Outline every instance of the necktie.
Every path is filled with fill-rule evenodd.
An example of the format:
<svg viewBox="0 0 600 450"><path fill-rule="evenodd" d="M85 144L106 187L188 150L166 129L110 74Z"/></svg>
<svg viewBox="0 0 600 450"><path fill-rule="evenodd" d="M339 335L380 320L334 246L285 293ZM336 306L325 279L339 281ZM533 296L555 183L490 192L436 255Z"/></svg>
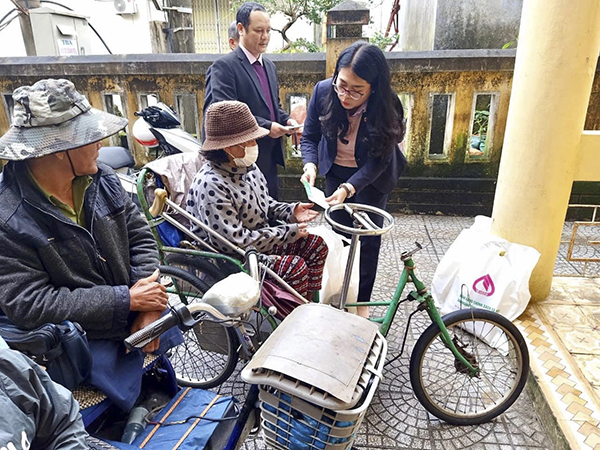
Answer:
<svg viewBox="0 0 600 450"><path fill-rule="evenodd" d="M267 75L264 66L257 60L252 64L255 72L259 80L262 90L264 96L268 105L270 113L270 120L275 122L275 113L273 105L273 101L271 95Z"/></svg>

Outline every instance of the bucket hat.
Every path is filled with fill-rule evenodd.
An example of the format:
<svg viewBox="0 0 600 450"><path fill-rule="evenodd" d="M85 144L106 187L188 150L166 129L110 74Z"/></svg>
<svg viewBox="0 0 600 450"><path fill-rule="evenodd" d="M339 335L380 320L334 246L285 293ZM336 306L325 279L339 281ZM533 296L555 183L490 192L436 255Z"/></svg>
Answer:
<svg viewBox="0 0 600 450"><path fill-rule="evenodd" d="M46 79L37 82L31 86L22 86L13 91L14 109L13 118L10 130L0 138L0 159L16 161L45 156L54 153L77 148L99 141L120 131L127 125L127 120L91 107L86 98L76 91L73 83L65 79Z"/></svg>
<svg viewBox="0 0 600 450"><path fill-rule="evenodd" d="M202 151L222 149L253 140L261 138L269 134L269 130L259 127L248 106L244 103L236 101L222 101L211 104L206 112L205 125L206 138L203 144Z"/></svg>

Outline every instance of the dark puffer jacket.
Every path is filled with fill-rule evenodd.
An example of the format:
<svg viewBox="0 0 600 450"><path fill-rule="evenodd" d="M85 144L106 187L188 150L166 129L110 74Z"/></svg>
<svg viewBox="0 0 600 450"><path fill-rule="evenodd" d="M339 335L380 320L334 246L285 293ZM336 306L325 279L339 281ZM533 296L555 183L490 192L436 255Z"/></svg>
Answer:
<svg viewBox="0 0 600 450"><path fill-rule="evenodd" d="M69 220L36 188L28 177L25 162L11 162L6 165L0 177L0 308L20 328L34 328L45 323L58 323L67 319L81 324L90 339L121 339L129 334L129 287L142 278L149 276L158 267L158 252L151 232L144 218L123 189L118 178L108 166L98 163L99 169L85 195L84 210L87 226L84 228Z"/></svg>

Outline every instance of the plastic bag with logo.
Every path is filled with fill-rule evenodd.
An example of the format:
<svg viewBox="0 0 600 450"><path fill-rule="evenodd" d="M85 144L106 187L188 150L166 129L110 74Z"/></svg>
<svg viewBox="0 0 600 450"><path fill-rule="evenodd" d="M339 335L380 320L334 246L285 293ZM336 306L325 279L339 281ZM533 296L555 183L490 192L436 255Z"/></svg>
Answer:
<svg viewBox="0 0 600 450"><path fill-rule="evenodd" d="M474 223L469 229L463 230L444 255L437 268L432 281L432 294L442 314L471 307L485 309L499 313L513 321L524 311L530 299L529 286L529 278L540 256L536 249L523 245L511 243L490 233L491 219L484 216L477 216Z"/></svg>

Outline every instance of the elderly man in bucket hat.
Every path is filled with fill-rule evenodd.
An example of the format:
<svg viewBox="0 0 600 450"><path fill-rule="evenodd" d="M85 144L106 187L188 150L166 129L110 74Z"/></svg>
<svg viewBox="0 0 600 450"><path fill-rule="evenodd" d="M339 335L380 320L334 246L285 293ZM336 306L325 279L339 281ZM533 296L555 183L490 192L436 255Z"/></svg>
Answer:
<svg viewBox="0 0 600 450"><path fill-rule="evenodd" d="M256 164L259 152L256 140L268 134L269 130L259 127L247 104L236 101L222 101L211 104L206 113L205 123L206 135L202 155L208 161L197 174L190 188L187 199L187 211L236 245L242 248L253 246L263 253L281 255L274 267L276 272L302 295L310 299L313 293L320 290L324 264L328 251L326 244L321 237L309 233L306 223L316 218L319 214L311 208L313 203L291 203L279 202L270 197L265 177ZM192 231L209 241L211 245L227 253L231 250L193 224ZM268 221L279 220L287 223L273 226Z"/></svg>
<svg viewBox="0 0 600 450"><path fill-rule="evenodd" d="M94 358L93 379L114 363L131 372L141 369L143 355L126 355L121 342L123 338L159 317L167 305L166 289L157 281L158 251L149 227L121 186L118 178L110 168L97 161L101 140L118 132L126 126L126 120L93 108L68 80L49 79L16 89L13 94L15 105L12 127L0 140L0 159L9 160L0 177L0 309L20 328L31 329L46 323L57 323L67 320L79 323L87 333ZM130 407L139 392L138 380L132 380L132 390L119 406ZM111 362L95 360L98 354L115 354ZM157 351L158 341L146 346L145 351ZM110 383L111 374L104 374L106 378L92 383Z"/></svg>

